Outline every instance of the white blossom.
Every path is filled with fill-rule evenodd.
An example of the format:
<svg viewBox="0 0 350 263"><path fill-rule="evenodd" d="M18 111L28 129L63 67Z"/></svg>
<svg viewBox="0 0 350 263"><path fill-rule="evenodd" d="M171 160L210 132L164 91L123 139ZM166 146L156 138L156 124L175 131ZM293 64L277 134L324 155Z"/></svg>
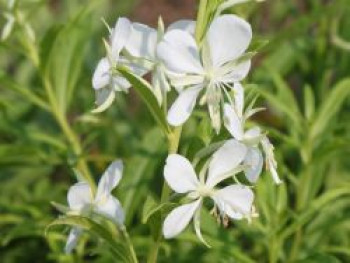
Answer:
<svg viewBox="0 0 350 263"><path fill-rule="evenodd" d="M115 92L122 91L126 92L131 86L129 82L115 70L117 66L125 66L132 72L138 75L142 75L146 73L146 70L140 65L131 61L121 54L121 53L128 41L132 33L132 23L126 18L119 18L114 28L110 30L110 34L109 41L106 45L107 52L107 56L100 60L95 70L92 80L92 85L96 93L96 100L97 108L92 112L101 112L107 109L112 103L115 97Z"/></svg>
<svg viewBox="0 0 350 263"><path fill-rule="evenodd" d="M142 59L139 63L152 72L152 89L159 103L162 104L165 94L171 89L165 73L165 68L162 62L157 55L156 51L159 43L163 40L164 34L164 26L162 21L160 18L159 20L158 30L155 29L143 24L137 23L132 23L132 31L125 48L134 58ZM183 30L194 35L195 23L193 20L180 20L173 23L167 28L166 32L169 32L173 30Z"/></svg>
<svg viewBox="0 0 350 263"><path fill-rule="evenodd" d="M179 96L170 109L167 117L170 124L174 126L180 126L188 119L192 112L196 103L197 98L202 91L205 90L200 102L207 104L213 127L218 132L221 126L221 109L220 105L224 99L224 96L228 97L228 90L230 90L233 84L238 82L245 78L249 71L251 63L249 59L240 60L249 46L252 36L252 32L249 23L234 15L223 15L213 20L210 26L201 46L195 41L194 36L187 32L182 30L172 30L166 33L163 39L159 44L157 50L157 55L163 62L167 69L171 84L177 88L180 92Z"/></svg>
<svg viewBox="0 0 350 263"><path fill-rule="evenodd" d="M213 156L209 163L207 179L202 175L198 179L195 171L190 162L183 156L176 154L172 154L168 156L164 170L164 176L169 186L177 193L186 194L191 201L172 210L166 218L163 225L163 233L166 238L172 238L182 232L193 218L195 230L198 237L201 241L205 243L200 231L200 210L204 198L209 197L213 200L215 206L220 212L221 216L227 216L232 219L250 218L252 214L252 206L254 195L250 188L242 185L236 184L230 185L219 189L217 184L241 171L240 163L243 161L247 150L244 144L240 143L235 140L228 140Z"/></svg>
<svg viewBox="0 0 350 263"><path fill-rule="evenodd" d="M92 213L97 213L106 217L119 225L122 225L124 221L124 212L118 199L111 194L112 190L117 186L122 176L123 169L123 165L121 161L114 161L107 169L102 176L98 184L96 195L94 197L92 194L91 188L87 182L79 182L70 187L67 196L67 198L70 210L68 213L72 215L89 215ZM70 253L75 246L82 231L77 227L73 227L68 238L65 249L66 253Z"/></svg>
<svg viewBox="0 0 350 263"><path fill-rule="evenodd" d="M250 167L245 169L246 178L252 183L255 183L258 179L263 167L263 156L259 147L260 143L265 155L266 168L269 170L275 183L279 184L282 182L279 178L277 172L277 163L274 158L273 147L265 134L262 134L260 128L256 126L246 131L244 129L246 119L257 111L253 109L243 114L243 87L240 85L235 85L235 101L234 105L226 103L224 106L224 123L227 129L234 138L247 146L248 150L243 162Z"/></svg>

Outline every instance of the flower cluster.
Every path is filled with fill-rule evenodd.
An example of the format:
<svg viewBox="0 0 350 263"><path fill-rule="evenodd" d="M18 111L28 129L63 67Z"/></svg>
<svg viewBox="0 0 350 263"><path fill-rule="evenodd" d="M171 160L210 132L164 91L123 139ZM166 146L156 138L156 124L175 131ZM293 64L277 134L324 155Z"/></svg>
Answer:
<svg viewBox="0 0 350 263"><path fill-rule="evenodd" d="M273 148L266 135L257 126L245 131L246 120L261 109L246 108L244 104L244 89L241 82L247 75L251 66L250 56L247 51L252 39L252 31L249 23L235 15L222 15L214 18L200 41L195 38L196 21L182 20L172 24L165 30L161 18L157 30L145 25L131 22L125 18L119 18L114 28L109 28L109 38L105 41L106 55L98 64L91 82L96 93L96 112L101 112L110 106L118 91L127 92L131 85L118 70L121 66L139 78L151 72L151 85L154 96L159 105L167 107L167 93L173 89L179 94L168 111L167 120L171 126L181 126L189 118L197 103L207 107L212 127L219 134L223 124L232 136L227 140L206 160L199 165L194 165L185 157L175 153L168 155L164 169L164 179L174 192L184 196L183 203L168 214L163 225L164 238L172 238L182 232L193 218L196 235L206 244L201 234L200 225L200 212L206 198L211 200L220 220L236 219L250 219L256 215L254 205L254 194L251 186L240 184L235 175L243 171L248 182L256 183L262 171L264 161L276 184L281 182L277 173L277 164L274 157ZM122 162L114 162L101 178L95 198L92 196L90 187L84 182L72 186L68 193L68 200L71 214L91 215L97 213L107 217L119 225L123 224L124 213L118 200L111 195L111 191L119 182L122 172ZM78 227L71 231L67 244L67 252L72 249L81 231ZM199 177L195 171L200 168ZM236 180L233 184L228 181Z"/></svg>

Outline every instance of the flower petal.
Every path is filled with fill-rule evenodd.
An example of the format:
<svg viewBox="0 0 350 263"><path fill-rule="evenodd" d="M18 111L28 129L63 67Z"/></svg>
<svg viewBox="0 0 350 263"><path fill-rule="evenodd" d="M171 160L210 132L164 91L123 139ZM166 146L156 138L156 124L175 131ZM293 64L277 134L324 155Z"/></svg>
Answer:
<svg viewBox="0 0 350 263"><path fill-rule="evenodd" d="M112 88L108 87L101 89L95 91L96 100L95 103L97 106L98 107L93 110L92 109L92 113L99 113L104 111L111 106L115 98L115 92Z"/></svg>
<svg viewBox="0 0 350 263"><path fill-rule="evenodd" d="M146 25L138 23L133 23L131 32L130 36L126 45L126 49L132 56L139 57L147 58L155 61L155 54L157 43L157 31L154 29Z"/></svg>
<svg viewBox="0 0 350 263"><path fill-rule="evenodd" d="M242 85L238 82L237 82L235 83L234 84L233 90L234 92L234 98L235 106L234 104L235 110L239 118L242 118L244 106L244 90Z"/></svg>
<svg viewBox="0 0 350 263"><path fill-rule="evenodd" d="M196 34L195 33L195 29L196 23L194 20L189 20L183 19L185 20L180 20L173 23L168 26L167 31L175 30L176 29L185 31L192 35Z"/></svg>
<svg viewBox="0 0 350 263"><path fill-rule="evenodd" d="M110 74L110 64L107 58L102 58L99 62L97 66L93 75L92 81L92 85L95 90L101 89L108 85L109 85L111 77Z"/></svg>
<svg viewBox="0 0 350 263"><path fill-rule="evenodd" d="M236 62L232 63L228 63L224 66L220 68L219 67L220 78L221 82L228 83L233 83L238 82L244 79L248 74L251 66L251 62L250 60L246 60L246 61L241 62L237 65Z"/></svg>
<svg viewBox="0 0 350 263"><path fill-rule="evenodd" d="M197 209L194 215L193 219L194 223L194 227L196 234L200 241L204 244L209 248L211 248L211 247L205 240L202 235L200 227L200 216L201 210L199 209Z"/></svg>
<svg viewBox="0 0 350 263"><path fill-rule="evenodd" d="M169 123L170 124L174 126L179 126L183 124L190 116L195 106L198 95L202 88L201 86L196 86L194 87L188 88L182 91L178 97L172 105L168 112L167 119Z"/></svg>
<svg viewBox="0 0 350 263"><path fill-rule="evenodd" d="M244 133L243 139L244 143L251 145L255 145L254 146L259 143L262 139L264 135L261 134L261 130L258 126L251 128Z"/></svg>
<svg viewBox="0 0 350 263"><path fill-rule="evenodd" d="M179 234L186 228L197 209L199 209L201 203L200 199L196 201L189 204L182 205L178 207L171 211L165 219L163 226L163 234L165 238L172 238Z"/></svg>
<svg viewBox="0 0 350 263"><path fill-rule="evenodd" d="M252 38L252 32L250 24L237 16L233 15L222 15L214 20L211 25L209 29L207 34L207 38L210 48L212 60L214 66L219 66L229 61L236 59L242 55L248 47L250 42Z"/></svg>
<svg viewBox="0 0 350 263"><path fill-rule="evenodd" d="M111 46L111 59L115 61L119 59L119 54L126 44L130 36L132 29L131 23L127 18L123 17L122 17L117 20L117 21L114 29L112 30L110 38Z"/></svg>
<svg viewBox="0 0 350 263"><path fill-rule="evenodd" d="M265 153L265 157L267 168L270 172L273 179L276 184L278 184L282 183L282 182L279 177L277 171L277 163L275 159L274 152L274 147L266 136L264 136L261 141L261 144Z"/></svg>
<svg viewBox="0 0 350 263"><path fill-rule="evenodd" d="M75 227L71 229L68 237L67 240L65 247L65 253L69 255L76 246L80 236L81 236L82 232L82 229L77 227Z"/></svg>
<svg viewBox="0 0 350 263"><path fill-rule="evenodd" d="M84 182L79 182L70 187L68 191L67 198L68 204L71 209L77 211L81 211L87 206L91 204L93 199L91 189L88 183Z"/></svg>
<svg viewBox="0 0 350 263"><path fill-rule="evenodd" d="M232 173L234 173L239 164L243 161L246 155L247 151L247 147L243 144L233 139L229 140L214 153L212 158L209 164L209 168L208 177L206 181L206 186L212 187L228 177Z"/></svg>
<svg viewBox="0 0 350 263"><path fill-rule="evenodd" d="M203 69L201 65L200 60L199 51L194 38L190 34L185 31L177 30L176 29L170 31L165 34L163 40L158 44L157 51L157 55L159 59L163 62L167 69L175 73L180 74L203 74Z"/></svg>
<svg viewBox="0 0 350 263"><path fill-rule="evenodd" d="M125 217L125 215L122 207L118 199L111 195L109 195L104 199L106 200L100 200L102 201L96 203L95 207L95 211L100 214L110 219L116 223L120 225L122 225L124 221Z"/></svg>
<svg viewBox="0 0 350 263"><path fill-rule="evenodd" d="M225 103L224 108L224 122L225 126L227 129L235 139L240 140L242 140L244 134L242 121L239 117L232 105Z"/></svg>
<svg viewBox="0 0 350 263"><path fill-rule="evenodd" d="M250 217L252 209L252 206L254 198L254 194L252 190L248 187L241 185L234 184L236 185L231 185L217 191L213 196L214 201L217 205L220 211L228 216L233 219L241 219L244 217Z"/></svg>
<svg viewBox="0 0 350 263"><path fill-rule="evenodd" d="M117 186L122 176L123 170L123 165L122 161L118 160L111 163L102 176L98 184L98 186L96 196L96 200L99 200L104 198L109 195L110 195L111 191Z"/></svg>
<svg viewBox="0 0 350 263"><path fill-rule="evenodd" d="M257 183L256 182L262 170L263 164L263 157L261 152L258 148L252 147L250 147L244 160L244 164L249 166L250 167L245 170L245 175L249 182L253 183Z"/></svg>
<svg viewBox="0 0 350 263"><path fill-rule="evenodd" d="M168 184L175 192L180 193L186 193L192 191L196 189L199 183L195 172L193 168L191 163L184 157L180 155L176 154L172 154L167 157L166 164L164 168L164 176Z"/></svg>

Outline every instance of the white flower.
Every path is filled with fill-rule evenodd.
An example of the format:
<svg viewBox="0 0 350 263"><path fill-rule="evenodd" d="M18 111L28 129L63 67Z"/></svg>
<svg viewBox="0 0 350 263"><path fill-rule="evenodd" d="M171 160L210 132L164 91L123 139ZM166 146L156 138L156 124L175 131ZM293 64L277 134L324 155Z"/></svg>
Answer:
<svg viewBox="0 0 350 263"><path fill-rule="evenodd" d="M129 82L114 69L118 66L124 66L137 75L142 75L146 73L146 71L142 66L132 62L121 55L121 52L125 47L132 32L132 25L127 18L119 18L116 23L115 28L111 30L109 43L106 42L107 56L100 60L95 70L92 80L92 85L96 92L96 104L99 107L92 112L101 112L107 109L111 105L114 100L116 91L127 91L131 86Z"/></svg>
<svg viewBox="0 0 350 263"><path fill-rule="evenodd" d="M152 71L152 85L153 91L159 103L161 105L166 92L170 91L170 86L166 77L165 68L162 62L158 57L156 52L158 43L163 40L164 32L164 26L162 20L160 19L158 24L158 30L155 29L143 24L137 23L133 23L131 33L127 43L126 42L125 49L134 57L144 59L138 63L143 63L144 67L151 71ZM174 30L183 30L194 35L195 23L193 20L180 20L174 23L173 23L167 28L167 32Z"/></svg>
<svg viewBox="0 0 350 263"><path fill-rule="evenodd" d="M249 166L245 171L246 178L252 183L255 183L258 179L263 166L263 157L259 146L260 142L265 153L266 167L270 172L276 184L280 184L282 182L279 178L276 170L277 168L277 164L274 157L272 144L269 141L265 134L261 134L260 127L254 127L246 131L244 129L246 119L257 111L253 110L250 110L243 115L243 89L241 85L235 85L235 100L234 107L230 104L226 103L224 106L224 123L227 129L234 138L247 146L248 150L243 163Z"/></svg>
<svg viewBox="0 0 350 263"><path fill-rule="evenodd" d="M120 203L111 193L113 189L117 186L122 176L123 169L123 165L121 161L114 161L107 169L102 176L98 184L97 191L95 197L92 194L89 184L85 182L80 182L70 187L67 197L70 209L69 214L78 215L90 215L91 212L97 213L108 218L117 224L122 225L124 221L124 213ZM66 253L70 253L75 246L81 233L81 229L76 227L71 229L65 248Z"/></svg>
<svg viewBox="0 0 350 263"><path fill-rule="evenodd" d="M181 30L172 30L165 34L163 41L158 45L157 52L158 57L162 60L168 71L168 75L171 81L172 85L181 91L179 96L170 109L168 113L168 120L171 125L176 126L180 126L188 119L192 112L200 92L205 88L205 92L201 100L202 103L207 103L213 126L217 132L220 130L221 122L221 111L220 104L233 84L240 81L245 78L249 71L251 63L249 59L242 61L240 59L249 46L252 36L252 32L249 23L234 15L224 15L215 19L210 26L200 48L192 35L185 31Z"/></svg>
<svg viewBox="0 0 350 263"><path fill-rule="evenodd" d="M198 179L194 169L189 161L180 155L174 154L168 156L164 170L164 176L169 186L177 193L183 194L187 193L188 198L192 200L191 202L180 206L171 211L164 221L163 232L165 238L172 238L182 232L189 223L192 218L194 218L194 224L196 233L200 240L205 243L200 232L200 209L204 198L209 197L213 200L215 205L219 210L222 216L227 216L232 219L251 218L252 206L254 195L250 188L242 185L233 184L220 189L215 189L218 184L241 170L239 166L246 154L246 147L235 140L230 140L225 143L213 156L209 163L208 174L206 180L201 172L200 179Z"/></svg>

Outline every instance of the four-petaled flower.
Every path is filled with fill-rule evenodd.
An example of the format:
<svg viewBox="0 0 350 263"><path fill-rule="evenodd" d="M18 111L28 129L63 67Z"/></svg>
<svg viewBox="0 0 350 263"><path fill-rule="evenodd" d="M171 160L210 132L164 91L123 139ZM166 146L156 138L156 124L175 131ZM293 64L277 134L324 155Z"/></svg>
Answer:
<svg viewBox="0 0 350 263"><path fill-rule="evenodd" d="M208 175L205 180L203 172L198 179L194 169L188 160L180 155L174 154L168 156L164 170L164 177L170 187L177 193L184 194L186 193L191 202L180 206L171 211L164 221L163 232L165 238L171 238L182 232L189 223L192 218L194 218L194 224L196 233L200 240L205 243L200 231L200 210L204 197L210 197L222 216L227 216L232 219L240 219L245 218L249 219L252 215L253 208L252 206L254 195L252 191L249 187L238 184L229 185L221 189L217 189L219 183L237 173L242 169L239 164L243 161L247 151L245 145L240 143L235 140L229 140L215 153L209 163Z"/></svg>
<svg viewBox="0 0 350 263"><path fill-rule="evenodd" d="M67 214L76 215L91 215L92 213L96 213L106 217L119 225L122 225L124 221L124 212L118 199L115 198L111 193L113 189L117 186L122 176L123 169L123 165L121 161L114 161L107 169L102 176L98 184L97 191L95 197L92 194L91 188L87 182L79 182L70 187L67 196L67 198L70 210ZM70 253L75 246L82 231L79 227L74 227L70 232L65 249L66 253Z"/></svg>
<svg viewBox="0 0 350 263"><path fill-rule="evenodd" d="M163 41L158 45L157 52L158 57L162 60L168 71L168 76L173 86L180 90L179 96L170 109L167 117L170 124L174 126L180 126L188 119L192 112L196 103L197 98L202 90L206 90L201 99L201 104L206 103L208 107L209 112L214 129L219 132L221 125L221 105L225 96L229 99L230 96L228 92L231 88L233 84L238 82L245 78L249 71L251 63L249 59L241 59L250 44L252 36L252 32L249 23L234 15L224 15L215 19L211 24L201 46L195 41L194 36L183 30L173 30L165 34Z"/></svg>

